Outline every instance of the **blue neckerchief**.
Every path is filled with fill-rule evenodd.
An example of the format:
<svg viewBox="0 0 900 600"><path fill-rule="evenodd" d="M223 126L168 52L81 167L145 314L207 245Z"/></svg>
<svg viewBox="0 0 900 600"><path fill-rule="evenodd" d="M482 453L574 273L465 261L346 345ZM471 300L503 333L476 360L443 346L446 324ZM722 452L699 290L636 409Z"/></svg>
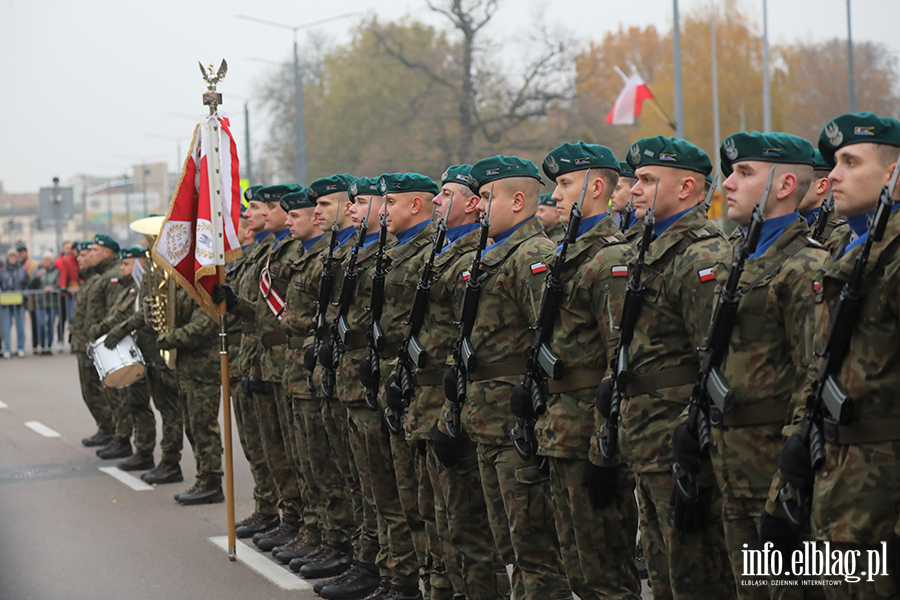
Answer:
<svg viewBox="0 0 900 600"><path fill-rule="evenodd" d="M356 230L352 225L342 229L337 232L337 243L336 247L339 247L349 239Z"/></svg>
<svg viewBox="0 0 900 600"><path fill-rule="evenodd" d="M365 248L366 247L374 242L378 241L380 236L380 231L372 233L367 233L366 237L361 248Z"/></svg>
<svg viewBox="0 0 900 600"><path fill-rule="evenodd" d="M290 232L289 227L279 232L272 234L276 237L276 241L273 245L272 250L276 249L281 241L287 236L288 236Z"/></svg>
<svg viewBox="0 0 900 600"><path fill-rule="evenodd" d="M425 228L431 221L429 218L420 223L411 227L397 235L397 242L394 246L395 248L400 246L407 242Z"/></svg>
<svg viewBox="0 0 900 600"><path fill-rule="evenodd" d="M859 237L855 240L847 245L844 250L844 255L855 247L860 245L866 241L868 233L868 219L870 216L874 219L877 209L867 213L853 217L847 218L847 223L851 228ZM891 212L897 211L900 206L900 201L893 205Z"/></svg>
<svg viewBox="0 0 900 600"><path fill-rule="evenodd" d="M583 218L579 225L578 233L575 239L577 239L595 227L603 218L607 216L607 213L604 213L590 217ZM561 251L562 245L561 243L556 250L557 253Z"/></svg>
<svg viewBox="0 0 900 600"><path fill-rule="evenodd" d="M659 221L655 222L653 227L653 231L656 236L657 237L661 236L666 230L680 218L695 207L690 208Z"/></svg>
<svg viewBox="0 0 900 600"><path fill-rule="evenodd" d="M269 231L263 230L259 232L254 234L257 243L261 243L265 238L265 237L269 235Z"/></svg>
<svg viewBox="0 0 900 600"><path fill-rule="evenodd" d="M805 211L800 212L800 216L801 216L806 220L809 227L812 227L821 209L821 204L812 209Z"/></svg>
<svg viewBox="0 0 900 600"><path fill-rule="evenodd" d="M762 256L775 242L779 238L786 228L799 219L799 215L796 211L787 215L766 220L761 227L760 236L757 246L754 252L748 258L756 258Z"/></svg>
<svg viewBox="0 0 900 600"><path fill-rule="evenodd" d="M317 242L325 235L321 234L319 235L304 241L300 241L305 251L307 251Z"/></svg>
<svg viewBox="0 0 900 600"><path fill-rule="evenodd" d="M526 223L534 218L534 216L532 216L502 233L494 237L494 243L487 247L484 251L485 253L494 248L498 246L509 237L520 227Z"/></svg>
<svg viewBox="0 0 900 600"><path fill-rule="evenodd" d="M448 228L445 234L445 244L444 248L440 249L439 253L442 252L456 241L464 236L480 227L480 223L476 222Z"/></svg>

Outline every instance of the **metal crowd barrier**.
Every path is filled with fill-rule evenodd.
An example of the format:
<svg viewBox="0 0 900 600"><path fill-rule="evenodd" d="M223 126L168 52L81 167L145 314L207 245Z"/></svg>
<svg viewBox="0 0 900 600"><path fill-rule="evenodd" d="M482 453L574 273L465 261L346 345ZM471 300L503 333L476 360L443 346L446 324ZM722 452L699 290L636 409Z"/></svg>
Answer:
<svg viewBox="0 0 900 600"><path fill-rule="evenodd" d="M68 347L68 330L72 319L77 292L56 289L51 291L28 289L30 290L0 290L0 342L3 352L17 353L20 349L18 344L19 334L17 329L20 325L25 340L24 351L32 350L34 354L48 354L55 350L62 351Z"/></svg>

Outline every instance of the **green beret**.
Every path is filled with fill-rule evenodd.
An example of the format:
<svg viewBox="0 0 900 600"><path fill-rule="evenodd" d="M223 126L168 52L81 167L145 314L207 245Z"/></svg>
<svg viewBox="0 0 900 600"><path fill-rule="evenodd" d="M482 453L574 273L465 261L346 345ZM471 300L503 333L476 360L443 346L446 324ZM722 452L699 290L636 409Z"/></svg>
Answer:
<svg viewBox="0 0 900 600"><path fill-rule="evenodd" d="M900 122L893 118L881 117L870 112L862 113L847 113L836 118L826 125L819 137L818 146L824 160L832 169L835 164L834 155L839 148L859 143L871 143L900 146Z"/></svg>
<svg viewBox="0 0 900 600"><path fill-rule="evenodd" d="M474 164L470 173L469 187L477 194L482 186L505 178L522 177L534 178L541 182L541 177L537 167L532 161L512 156L498 155L493 157L480 160Z"/></svg>
<svg viewBox="0 0 900 600"><path fill-rule="evenodd" d="M310 184L306 194L312 202L319 197L337 193L348 192L350 185L357 179L348 174L336 174L330 176L317 179Z"/></svg>
<svg viewBox="0 0 900 600"><path fill-rule="evenodd" d="M552 194L548 193L544 193L539 195L539 206L556 206L557 202L552 199Z"/></svg>
<svg viewBox="0 0 900 600"><path fill-rule="evenodd" d="M689 170L698 172L704 176L712 172L712 163L704 151L692 143L682 139L673 137L657 136L639 140L632 145L627 156L627 163L636 171L640 167L654 165Z"/></svg>
<svg viewBox="0 0 900 600"><path fill-rule="evenodd" d="M288 193L282 196L280 200L280 207L286 212L293 210L308 208L314 208L315 204L310 202L306 190L302 188L299 190Z"/></svg>
<svg viewBox="0 0 900 600"><path fill-rule="evenodd" d="M813 147L806 139L785 133L738 132L725 139L720 149L721 169L724 176L729 177L733 171L733 164L742 161L756 161L781 164L804 164L812 166L814 162Z"/></svg>
<svg viewBox="0 0 900 600"><path fill-rule="evenodd" d="M619 162L611 150L603 146L580 141L576 144L566 143L558 147L549 153L542 163L542 170L548 178L555 183L558 176L563 174L595 168L607 168L620 172Z"/></svg>
<svg viewBox="0 0 900 600"><path fill-rule="evenodd" d="M257 185L248 187L244 192L243 197L247 202L251 201L258 200L257 196L260 190L262 190L264 186Z"/></svg>
<svg viewBox="0 0 900 600"><path fill-rule="evenodd" d="M348 196L351 201L355 203L357 195L362 195L381 196L382 194L378 186L378 179L366 177L359 178L356 178L350 185L348 189Z"/></svg>
<svg viewBox="0 0 900 600"><path fill-rule="evenodd" d="M132 246L130 247L124 247L120 249L118 253L120 259L133 258L142 258L147 256L147 249L142 247L136 246Z"/></svg>
<svg viewBox="0 0 900 600"><path fill-rule="evenodd" d="M461 165L453 165L447 168L441 177L441 186L449 182L457 183L461 185L468 186L468 181L472 166L467 164Z"/></svg>
<svg viewBox="0 0 900 600"><path fill-rule="evenodd" d="M637 178L631 166L625 161L619 161L620 177L623 177L635 179Z"/></svg>
<svg viewBox="0 0 900 600"><path fill-rule="evenodd" d="M107 235L103 234L96 234L93 239L91 243L97 245L102 246L111 250L112 252L117 253L119 252L120 248L119 244L111 237Z"/></svg>
<svg viewBox="0 0 900 600"><path fill-rule="evenodd" d="M395 173L383 175L379 182L379 188L385 191L383 193L395 193L418 192L430 193L436 195L440 193L440 189L434 181L426 176L414 173Z"/></svg>
<svg viewBox="0 0 900 600"><path fill-rule="evenodd" d="M827 163L824 159L819 149L814 149L814 171L832 171L832 166Z"/></svg>
<svg viewBox="0 0 900 600"><path fill-rule="evenodd" d="M84 241L80 241L78 242L74 242L73 245L76 249L79 252L90 249L91 243L92 242Z"/></svg>
<svg viewBox="0 0 900 600"><path fill-rule="evenodd" d="M257 197L255 199L267 203L278 202L283 195L293 192L299 191L303 189L299 184L293 183L286 183L262 187L261 189L257 191Z"/></svg>
<svg viewBox="0 0 900 600"><path fill-rule="evenodd" d="M713 182L713 178L711 173L710 173L705 176L705 181L709 184L711 185Z"/></svg>

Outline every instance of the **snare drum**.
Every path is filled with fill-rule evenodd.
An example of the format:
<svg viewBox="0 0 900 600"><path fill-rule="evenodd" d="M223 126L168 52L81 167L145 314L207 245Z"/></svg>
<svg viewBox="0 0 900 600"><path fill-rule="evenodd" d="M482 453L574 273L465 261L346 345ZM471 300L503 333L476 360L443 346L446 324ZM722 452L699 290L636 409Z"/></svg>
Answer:
<svg viewBox="0 0 900 600"><path fill-rule="evenodd" d="M116 388L127 387L143 378L146 370L141 353L131 335L126 335L112 350L104 347L105 335L92 342L88 343L86 353L93 361L101 380L107 387Z"/></svg>

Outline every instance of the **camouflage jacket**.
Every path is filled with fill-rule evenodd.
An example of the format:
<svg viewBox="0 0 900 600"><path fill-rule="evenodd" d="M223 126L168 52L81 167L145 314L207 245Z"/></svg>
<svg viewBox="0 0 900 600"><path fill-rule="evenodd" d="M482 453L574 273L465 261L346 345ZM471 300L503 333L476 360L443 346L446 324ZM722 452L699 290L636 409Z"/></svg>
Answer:
<svg viewBox="0 0 900 600"><path fill-rule="evenodd" d="M73 351L83 353L86 351L87 337L87 331L90 325L86 319L86 311L88 300L92 295L91 288L95 287L99 282L97 266L93 266L79 271L79 274L82 279L79 288L79 292L76 296L76 302L73 313L73 320L70 329L71 333L70 342Z"/></svg>
<svg viewBox="0 0 900 600"><path fill-rule="evenodd" d="M120 325L131 335L140 350L146 365L157 367L163 366L163 362L159 354L156 341L158 333L150 326L145 323L142 305L143 295L148 292L146 284L137 289L133 284L121 290L116 302L108 315L101 323L102 334L108 333L112 328Z"/></svg>
<svg viewBox="0 0 900 600"><path fill-rule="evenodd" d="M440 418L441 409L445 401L442 384L442 377L453 350L453 339L458 336L459 325L456 320L461 298L459 284L449 276L453 272L452 267L465 255L469 254L468 261L471 262L471 254L477 247L480 236L480 229L475 229L444 248L435 258L428 304L418 338L426 353L426 365L416 372L417 383L414 397L402 418L407 439L431 439L433 428Z"/></svg>
<svg viewBox="0 0 900 600"><path fill-rule="evenodd" d="M533 341L532 327L536 325L546 271L541 269L547 256L553 254L556 244L547 238L539 221L533 218L524 223L499 245L486 252L482 257L483 269L488 276L483 285L471 339L477 360L477 371L470 374L467 400L462 409L461 418L462 426L474 442L507 446L512 444L508 434L516 423L509 407L509 395L512 387L522 382L528 349ZM471 266L471 256L463 256L454 266L450 275L459 287L460 295L464 289L464 274Z"/></svg>
<svg viewBox="0 0 900 600"><path fill-rule="evenodd" d="M228 336L229 376L232 380L241 379L244 375L243 367L240 354L240 347L242 336L242 319L232 315L226 315L226 331ZM242 251L242 255L226 267L226 281L234 290L242 272L252 265L248 265L249 254L256 245L256 240L252 239L250 243Z"/></svg>
<svg viewBox="0 0 900 600"><path fill-rule="evenodd" d="M862 282L863 298L852 332L849 349L837 377L848 396L854 399L850 426L859 430L862 436L872 435L872 429L888 424L896 432L900 410L900 345L897 341L900 337L900 211L891 213L883 240L873 244ZM812 528L815 539L870 545L889 539L892 532L900 535L900 488L897 484L900 465L900 434L881 436L882 441L848 441L844 429L840 434L845 441L826 443L825 464L816 475L812 503ZM822 272L822 285L815 299L822 309L817 314L821 319L816 331L823 345L843 286L849 279L856 258L862 249L861 244L838 259L829 258ZM799 423L804 405L796 406L794 424ZM849 239L848 233L837 248L842 251ZM808 381L805 392L809 392L812 381ZM810 372L813 378L817 372L814 367Z"/></svg>
<svg viewBox="0 0 900 600"><path fill-rule="evenodd" d="M643 229L643 221L638 219L633 218L633 220L627 231L623 232L623 234L628 241L632 244L636 243L636 240L640 235Z"/></svg>
<svg viewBox="0 0 900 600"><path fill-rule="evenodd" d="M177 321L180 325L169 334L177 351L176 367L179 379L184 378L212 384L221 383L220 357L219 352L218 323L195 302L183 289L179 289L178 296Z"/></svg>
<svg viewBox="0 0 900 600"><path fill-rule="evenodd" d="M332 269L334 276L332 292L326 312L325 324L326 328L322 339L324 343L332 344L331 326L339 310L339 302L345 269L348 262L352 249L358 238L358 234L355 230L351 235L335 248ZM317 365L314 377L316 387L320 390L322 369L321 365ZM311 334L308 340L308 345L314 345L314 336ZM334 398L340 398L335 381ZM348 375L356 375L356 371L354 371ZM330 231L326 237L330 237ZM336 371L335 380L338 375ZM323 262L326 256L323 255Z"/></svg>
<svg viewBox="0 0 900 600"><path fill-rule="evenodd" d="M235 314L234 320L241 323L241 330L252 329L253 331L244 332L241 337L240 352L237 359L239 372L244 376L262 378L259 362L260 347L259 342L259 336L255 329L255 305L259 300L259 274L264 265L269 252L275 240L272 234L266 236L243 257L243 267L236 276L233 284L235 295L246 300L252 310L245 310L241 313ZM244 303L239 302L239 306Z"/></svg>
<svg viewBox="0 0 900 600"><path fill-rule="evenodd" d="M554 242L560 244L565 235L565 228L561 222L557 222L555 225L550 228L545 228L544 231L547 236Z"/></svg>
<svg viewBox="0 0 900 600"><path fill-rule="evenodd" d="M829 253L833 252L837 246L843 247L840 243L844 237L850 233L850 228L845 219L837 214L836 212L832 212L829 216L826 231L827 234L822 242ZM828 228L832 229L829 234Z"/></svg>
<svg viewBox="0 0 900 600"><path fill-rule="evenodd" d="M741 296L728 350L720 370L734 393L734 409L725 418L725 426L712 428L711 460L719 483L729 497L766 500L782 444L782 428L793 412L792 404L800 400L808 369L814 357L814 320L815 277L828 255L823 246L807 238L809 230L803 218L788 226L769 249L761 256L747 259L739 284ZM748 419L747 406L757 410L768 409L776 414L767 418ZM723 286L731 269L722 264L716 267L716 278Z"/></svg>
<svg viewBox="0 0 900 600"><path fill-rule="evenodd" d="M314 332L314 323L318 309L318 299L324 258L328 251L331 234L326 233L307 250L293 256L287 265L285 273L289 278L286 297L287 305L281 324L282 329L290 339L290 348L285 347L286 361L281 381L288 396L309 399L316 395L315 391L310 390L307 384L308 371L304 365L304 356L305 348L312 344L312 336ZM302 245L298 244L302 251Z"/></svg>
<svg viewBox="0 0 900 600"><path fill-rule="evenodd" d="M562 275L563 295L558 315L553 325L551 348L563 362L563 379L559 381L549 380L550 391L546 412L537 419L535 431L539 446L538 454L563 458L587 458L595 422L594 407L597 387L618 342L618 321L622 310L627 273L626 263L631 249L611 217L604 217L591 229L580 236L569 248ZM552 254L545 259L548 265L556 259Z"/></svg>
<svg viewBox="0 0 900 600"><path fill-rule="evenodd" d="M78 300L84 301L83 324L83 330L79 331L84 337L78 340L81 344L77 347L73 342L73 349L77 351L84 351L87 343L94 341L88 338L88 331L92 326L101 322L112 308L118 295L122 289L119 285L119 279L121 272L117 258L111 256L96 265L97 274L90 283L87 290L80 290Z"/></svg>
<svg viewBox="0 0 900 600"><path fill-rule="evenodd" d="M622 407L620 446L622 456L636 473L668 471L673 461L671 445L671 432L685 417L681 415L690 398L699 365L698 348L705 346L705 338L711 319L715 289L715 280L702 281L700 273L730 259L732 249L717 225L709 220L703 207L695 207L677 220L660 236L649 245L642 274L643 302L630 346L629 385ZM650 374L658 376L665 370L668 384L640 394L633 394ZM675 367L681 367L681 377L676 378L670 375Z"/></svg>

